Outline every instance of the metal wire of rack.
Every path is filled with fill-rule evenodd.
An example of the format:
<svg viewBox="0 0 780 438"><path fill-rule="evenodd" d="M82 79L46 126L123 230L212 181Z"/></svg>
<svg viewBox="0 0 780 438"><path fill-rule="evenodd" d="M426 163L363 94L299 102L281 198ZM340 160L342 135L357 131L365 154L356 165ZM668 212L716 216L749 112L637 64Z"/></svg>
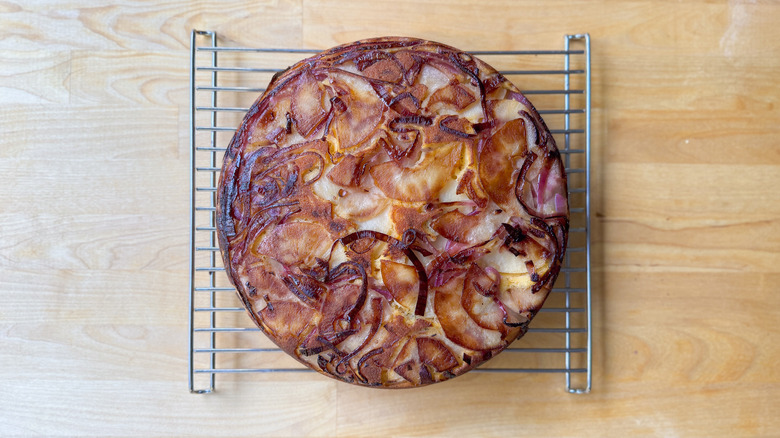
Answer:
<svg viewBox="0 0 780 438"><path fill-rule="evenodd" d="M262 89L256 85L268 83L272 75L317 50L218 46L216 32L193 30L191 37L190 89L191 93L190 135L191 145L191 235L189 327L189 390L195 394L214 391L217 375L241 373L290 373L311 371L284 355L282 351L258 334L259 330L246 314L226 276L217 245L215 215L217 181L223 153L243 115ZM562 373L569 393L588 393L592 385L592 346L590 208L590 141L591 107L590 39L588 34L565 35L563 50L472 51L520 86L543 116L559 147L568 175L571 219L569 243L561 272L547 302L532 323L526 335L497 357L472 372L513 373Z"/></svg>

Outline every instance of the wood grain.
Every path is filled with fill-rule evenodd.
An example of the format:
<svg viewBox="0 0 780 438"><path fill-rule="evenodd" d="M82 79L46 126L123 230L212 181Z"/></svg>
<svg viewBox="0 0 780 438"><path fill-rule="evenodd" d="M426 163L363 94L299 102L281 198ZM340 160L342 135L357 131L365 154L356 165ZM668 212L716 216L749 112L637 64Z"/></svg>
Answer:
<svg viewBox="0 0 780 438"><path fill-rule="evenodd" d="M773 1L569 1L359 1L287 0L187 2L0 0L0 127L0 293L0 435L5 436L532 436L776 436L780 425L780 194L780 75L780 3ZM339 384L309 372L218 376L216 394L192 395L187 392L189 187L189 44L191 28L217 30L220 45L321 48L377 35L413 35L471 49L561 49L564 34L590 32L593 51L593 243L594 389L588 396L565 394L563 375L473 373L443 384L414 391L376 391ZM527 345L562 340L560 334L541 334ZM225 315L224 324L247 324L243 313ZM248 105L255 96L245 95L222 104ZM247 334L222 344L242 346ZM221 305L236 305L230 295L218 299ZM273 363L289 367L289 358L275 357ZM552 321L557 315L540 314L540 322ZM254 357L239 363L253 367Z"/></svg>

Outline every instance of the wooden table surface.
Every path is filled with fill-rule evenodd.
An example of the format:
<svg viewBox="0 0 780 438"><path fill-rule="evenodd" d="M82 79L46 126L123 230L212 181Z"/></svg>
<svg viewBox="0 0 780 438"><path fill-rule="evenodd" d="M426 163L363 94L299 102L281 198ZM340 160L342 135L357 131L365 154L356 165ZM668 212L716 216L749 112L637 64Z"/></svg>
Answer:
<svg viewBox="0 0 780 438"><path fill-rule="evenodd" d="M771 1L493 1L392 1L250 0L226 2L142 1L0 0L0 173L5 176L0 195L0 436L137 436L228 435L275 436L780 436L780 73L780 3ZM594 383L591 395L565 393L561 374L475 374L413 392L368 390L340 384L313 374L245 375L219 383L217 393L198 396L187 391L189 179L189 41L191 28L216 30L224 42L255 46L323 48L365 37L394 34L419 36L466 48L561 48L563 34L590 32L593 52L593 165Z"/></svg>

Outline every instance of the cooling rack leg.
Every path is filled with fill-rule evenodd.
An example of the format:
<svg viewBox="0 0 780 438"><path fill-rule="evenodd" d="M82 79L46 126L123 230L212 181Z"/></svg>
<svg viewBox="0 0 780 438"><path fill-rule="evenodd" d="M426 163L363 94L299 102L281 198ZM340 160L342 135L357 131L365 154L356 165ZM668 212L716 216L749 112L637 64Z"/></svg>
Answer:
<svg viewBox="0 0 780 438"><path fill-rule="evenodd" d="M196 162L196 142L195 138L196 132L196 106L195 81L197 37L202 36L210 37L212 45L216 46L216 32L193 30L191 34L190 73L190 141L191 155L190 164L191 168L190 231L190 298L189 331L189 390L193 393L208 393L213 391L215 387L215 374L211 374L208 388L203 389L195 387L195 365L194 360L195 342L194 338L195 278L196 228L195 224L196 182L195 174ZM213 331L210 335L210 344L212 351L215 346L215 335ZM210 283L213 290L215 284L215 272L210 272ZM215 357L213 352L210 356L210 368L215 369ZM213 311L210 318L211 328L216 327ZM212 290L211 295L211 306L215 306L215 296ZM215 165L216 157L212 151L211 166ZM212 63L216 66L216 52L213 53ZM216 82L216 72L212 73L212 82ZM215 132L212 136L212 144L216 143ZM211 257L212 267L215 255L212 251ZM211 118L214 126L216 114ZM212 104L216 99L215 93L212 97ZM210 221L214 224L214 218L213 213ZM215 244L212 235L211 246ZM212 205L215 205L213 201L214 194L212 194Z"/></svg>
<svg viewBox="0 0 780 438"><path fill-rule="evenodd" d="M194 298L195 248L195 172L192 170L195 166L195 137L194 129L195 123L194 119L195 115L195 86L194 82L195 60L195 50L196 32L194 29L191 33L190 74L190 101L191 105L190 112L190 171L191 175L190 184L190 253L189 258L190 264L189 293L189 341L188 364L189 369L188 382L190 392L196 392L194 385L194 307Z"/></svg>
<svg viewBox="0 0 780 438"><path fill-rule="evenodd" d="M591 212L590 195L591 191L590 176L591 154L591 44L589 34L585 34L580 37L583 38L585 43L586 69L586 136L585 134L586 150L586 264L587 268L586 281L587 333L587 372L586 377L587 381L586 386L583 390L575 390L579 393L585 393L590 392L592 385L592 315L591 298L592 294L591 279Z"/></svg>
<svg viewBox="0 0 780 438"><path fill-rule="evenodd" d="M592 321L591 298L591 239L590 232L591 228L590 191L590 171L591 87L591 65L590 38L588 34L580 34L578 35L567 35L565 42L565 71L570 71L570 44L572 40L578 40L583 42L585 47L585 119L585 125L584 134L586 163L585 168L585 212L586 218L585 235L586 258L585 262L586 288L586 345L586 382L584 387L572 387L570 371L566 372L566 386L569 393L582 394L590 392L592 383ZM566 133L565 150L570 148L570 117L569 113L570 105L570 95L567 91L565 98L565 125ZM570 336L570 314L568 310L566 316L566 350L565 364L567 371L571 369ZM567 288L565 299L567 309L570 307L569 279L568 272L566 276ZM564 78L566 91L570 90L570 75L568 72ZM568 153L566 157L567 162L571 159ZM567 266L570 259L567 252Z"/></svg>
<svg viewBox="0 0 780 438"><path fill-rule="evenodd" d="M571 390L571 355L570 351L571 347L571 335L570 331L571 326L570 305L571 272L567 271L564 273L566 290L565 293L565 305L566 311L565 316L565 326L566 330L565 337L565 346L566 350L565 357L565 368L567 371L565 375L567 390ZM570 56L569 52L570 46L570 40L567 36L565 40L565 46L564 69L567 73L564 76L564 88L566 92L564 95L564 109L565 113L564 118L565 140L564 149L569 152L570 146L570 88ZM570 168L570 154L566 153L564 159L566 168ZM571 258L569 252L565 256L565 266L570 267L570 262Z"/></svg>

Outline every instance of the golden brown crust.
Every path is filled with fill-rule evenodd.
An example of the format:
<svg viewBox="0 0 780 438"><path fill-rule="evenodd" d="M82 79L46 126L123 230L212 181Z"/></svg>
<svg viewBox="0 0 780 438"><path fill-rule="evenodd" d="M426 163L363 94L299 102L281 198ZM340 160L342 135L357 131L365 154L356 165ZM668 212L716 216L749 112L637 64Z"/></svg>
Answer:
<svg viewBox="0 0 780 438"><path fill-rule="evenodd" d="M568 230L568 208L565 172L553 139L538 113L517 88L481 60L451 47L418 39L389 37L342 45L300 62L276 76L246 116L226 152L218 189L217 224L219 242L227 272L255 323L288 354L323 374L355 384L383 387L409 387L429 384L460 375L500 352L521 335L543 303L560 269Z"/></svg>

